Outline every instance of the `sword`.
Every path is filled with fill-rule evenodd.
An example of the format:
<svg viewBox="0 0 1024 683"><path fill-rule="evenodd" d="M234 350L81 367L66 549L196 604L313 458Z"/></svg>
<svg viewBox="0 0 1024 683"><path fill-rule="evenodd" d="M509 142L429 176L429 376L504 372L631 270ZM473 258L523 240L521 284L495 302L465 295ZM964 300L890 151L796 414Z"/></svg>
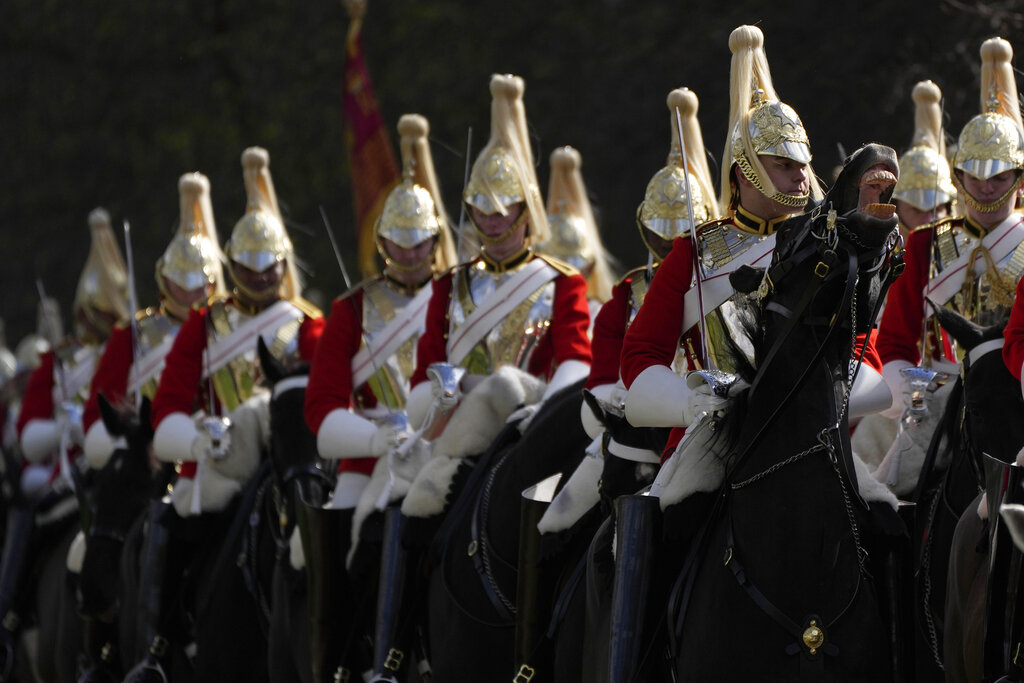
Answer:
<svg viewBox="0 0 1024 683"><path fill-rule="evenodd" d="M920 367L930 368L932 364L932 355L928 350L928 328L929 312L927 299L923 303L923 313ZM928 258L927 279L931 279L934 266L934 244L938 205L937 203L932 207L931 218L932 229L928 239ZM937 160L936 167L934 189L934 196L937 200L940 181L940 167ZM940 98L940 122L944 120L944 98ZM940 145L941 140L935 142ZM937 154L941 154L937 148Z"/></svg>
<svg viewBox="0 0 1024 683"><path fill-rule="evenodd" d="M140 409L142 396L138 380L138 361L139 351L138 346L139 342L137 318L135 314L138 310L137 297L135 283L135 275L129 222L126 218L123 222L126 262L128 278L131 341L132 345L132 362L130 382L129 386L134 387L136 412Z"/></svg>
<svg viewBox="0 0 1024 683"><path fill-rule="evenodd" d="M457 256L457 264L463 262L464 256L462 252L463 240L463 232L466 215L466 205L465 201L460 201L460 215L459 219L456 250ZM465 158L464 176L463 189L468 185L471 168L472 126L469 126L467 134L467 142Z"/></svg>
<svg viewBox="0 0 1024 683"><path fill-rule="evenodd" d="M699 333L700 347L698 354L698 358L706 369L714 370L708 351L707 336L699 253L699 249L691 194L689 166L680 112L678 106L675 110L675 118L683 166L685 187L687 198L687 206L693 255L693 262L695 285L697 293L699 315L697 324Z"/></svg>

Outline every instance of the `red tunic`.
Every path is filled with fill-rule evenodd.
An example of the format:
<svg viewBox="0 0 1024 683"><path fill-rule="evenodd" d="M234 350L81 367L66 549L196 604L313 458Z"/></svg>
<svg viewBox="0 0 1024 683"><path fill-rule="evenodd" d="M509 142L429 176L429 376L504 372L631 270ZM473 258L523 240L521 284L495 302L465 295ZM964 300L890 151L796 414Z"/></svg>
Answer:
<svg viewBox="0 0 1024 683"><path fill-rule="evenodd" d="M100 418L98 397L101 392L112 405L116 405L123 400L127 389L128 379L133 361L132 336L131 327L116 325L111 333L92 379L89 396L83 414L83 430L87 434L91 426Z"/></svg>
<svg viewBox="0 0 1024 683"><path fill-rule="evenodd" d="M580 274L568 275L560 273L554 280L555 290L552 317L550 328L530 357L528 372L537 377L548 379L557 365L569 360L577 360L591 363L591 345L587 333L589 325L589 308L586 296L586 282ZM426 370L430 363L447 361L446 343L449 331L448 315L454 270L432 282L433 289L428 307L425 333L420 338L417 345L417 366L411 378L410 385L414 387L426 380ZM468 268L467 264L458 268Z"/></svg>
<svg viewBox="0 0 1024 683"><path fill-rule="evenodd" d="M200 408L211 414L217 413L218 404L211 405L206 389L202 381L204 352L208 344L207 327L209 307L198 310L191 310L187 321L181 327L167 356L157 391L152 402L152 423L155 430L167 415L177 412L191 414ZM307 317L303 320L299 332L299 352L302 359L311 361L324 326L323 317Z"/></svg>
<svg viewBox="0 0 1024 683"><path fill-rule="evenodd" d="M690 237L681 237L674 241L672 250L655 273L643 304L625 334L620 362L622 378L627 389L646 368L656 365L671 367L679 344L684 310L685 295L692 282L693 260ZM881 364L874 342L876 335L872 334L870 342L864 356L864 362L880 372ZM670 434L663 456L671 455L686 429L677 427ZM857 358L865 336L859 335L853 357ZM686 331L684 337L698 334L696 329Z"/></svg>
<svg viewBox="0 0 1024 683"><path fill-rule="evenodd" d="M1024 365L1024 277L1017 284L1015 297L1011 311L1009 321L1004 331L1004 346L1002 351L1005 364L1012 375L1020 381L1022 365Z"/></svg>
<svg viewBox="0 0 1024 683"><path fill-rule="evenodd" d="M933 227L917 229L910 234L905 249L905 269L889 289L878 333L877 349L883 364L896 360L904 360L916 365L920 360L920 344L924 322L925 300L924 290L927 285ZM955 361L948 341L943 333L943 354L935 353L934 357ZM937 348L933 335L931 348Z"/></svg>
<svg viewBox="0 0 1024 683"><path fill-rule="evenodd" d="M49 350L40 356L40 364L31 374L27 383L16 425L18 437L21 438L24 429L28 422L34 419L53 419L55 406L53 400L54 376L54 364L55 354L53 350Z"/></svg>
<svg viewBox="0 0 1024 683"><path fill-rule="evenodd" d="M307 424L314 433L318 433L323 421L329 413L336 409L350 409L353 403L352 368L352 359L360 349L362 340L363 290L361 289L348 296L334 301L311 367L305 398L304 413ZM372 473L377 458L341 459L338 465L338 472L353 471L368 475ZM376 397L365 382L358 390L361 406L371 407L376 405Z"/></svg>
<svg viewBox="0 0 1024 683"><path fill-rule="evenodd" d="M612 289L612 296L601 308L594 321L592 341L592 353L593 359L585 388L590 389L603 385L613 384L619 380L619 362L630 311L631 287L632 279L626 278Z"/></svg>

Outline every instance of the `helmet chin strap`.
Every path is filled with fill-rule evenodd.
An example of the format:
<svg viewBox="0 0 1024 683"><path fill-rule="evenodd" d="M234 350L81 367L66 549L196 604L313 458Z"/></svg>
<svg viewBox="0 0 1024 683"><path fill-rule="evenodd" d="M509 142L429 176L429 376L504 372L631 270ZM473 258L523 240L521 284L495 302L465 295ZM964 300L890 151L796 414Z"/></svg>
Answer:
<svg viewBox="0 0 1024 683"><path fill-rule="evenodd" d="M472 214L469 215L470 221L479 236L484 244L499 244L508 239L510 235L520 228L527 219L528 212L525 208L512 224L498 236L492 237L483 232L472 218Z"/></svg>
<svg viewBox="0 0 1024 683"><path fill-rule="evenodd" d="M992 202L986 203L978 200L966 190L957 174L953 172L952 177L953 181L958 191L966 203L972 208L982 213L992 213L1000 209L1010 198L1015 193L1019 190L1024 182L1024 172L1018 169L1017 172L1017 181L1002 195L997 199Z"/></svg>
<svg viewBox="0 0 1024 683"><path fill-rule="evenodd" d="M745 155L741 153L734 158L736 164L746 179L762 194L766 197L785 207L802 210L810 199L810 194L791 195L776 190L770 194Z"/></svg>

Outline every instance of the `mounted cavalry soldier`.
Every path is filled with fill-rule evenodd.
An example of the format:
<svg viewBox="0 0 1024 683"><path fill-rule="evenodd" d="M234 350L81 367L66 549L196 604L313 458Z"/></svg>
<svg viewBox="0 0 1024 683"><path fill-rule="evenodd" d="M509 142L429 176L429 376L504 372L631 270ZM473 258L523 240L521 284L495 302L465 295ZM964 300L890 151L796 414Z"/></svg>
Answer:
<svg viewBox="0 0 1024 683"><path fill-rule="evenodd" d="M136 312L134 324L121 323L115 326L94 375L84 416L85 440L84 450L91 467L101 468L114 449L114 442L99 417L98 397L101 393L113 406L120 406L137 393L152 399L166 358L178 330L192 310L203 306L210 298L224 294L223 260L211 205L209 180L202 173L188 173L181 176L178 183L180 202L180 222L175 235L157 262L155 272L160 302L158 306L143 308Z"/></svg>
<svg viewBox="0 0 1024 683"><path fill-rule="evenodd" d="M378 674L396 676L405 646L397 622L408 623L415 610L408 599L399 607L405 572L391 568L416 565L393 539L402 537L405 516L419 518L429 535L446 506L444 494L463 458L484 452L509 420L524 429L542 402L560 390L583 381L590 364L589 317L586 280L570 265L536 252L535 246L550 240L549 226L535 172L522 100L525 84L519 76L495 75L491 77L492 117L490 140L475 160L463 196L468 216L482 245L479 256L434 278L425 329L419 340L408 409L410 427L433 439L432 455L413 478L398 514L387 517L381 575L396 577L390 584L383 577L378 608L375 668ZM444 412L451 409L451 394L433 393L437 381L446 377L453 385L462 376L458 387L467 397L444 423ZM430 539L409 533L404 537L420 545Z"/></svg>
<svg viewBox="0 0 1024 683"><path fill-rule="evenodd" d="M84 415L85 440L84 452L89 465L95 470L104 467L117 445L99 415L99 394L117 408L131 408L133 397L152 398L167 354L178 330L191 310L205 304L214 294L223 294L222 256L211 206L209 180L201 173L187 173L179 178L180 222L173 238L157 262L155 271L160 299L160 305L136 311L134 323L123 321L115 326L98 364L92 381ZM90 596L86 578L83 574L80 580L82 600L78 613L83 617L85 655L88 666L79 682L98 680L106 674L100 673L119 657L114 646L117 642L116 624L90 611L106 610L109 606L94 604L98 601ZM80 555L78 566L70 567L75 572L84 560Z"/></svg>
<svg viewBox="0 0 1024 683"><path fill-rule="evenodd" d="M161 621L176 582L195 553L188 551L223 527L214 521L229 505L258 467L257 433L240 433L241 426L228 433L231 413L251 399L256 400L261 377L257 360L257 340L262 337L272 354L288 366L311 360L324 324L320 312L302 297L292 244L283 223L269 169L269 153L260 147L246 148L241 157L248 204L244 215L235 225L224 251L234 287L228 296L214 296L203 309L191 310L169 350L152 404L153 452L159 460L175 463L179 474L168 504L157 516L144 550L143 584L148 570L152 575L141 599L142 627L151 637L150 653L127 677L133 681L159 678L167 644ZM174 552L168 552L169 535L175 539ZM253 448L239 448L233 441L247 443ZM264 433L257 425L250 430Z"/></svg>
<svg viewBox="0 0 1024 683"><path fill-rule="evenodd" d="M74 509L74 502L67 496L80 480L77 458L83 440L82 413L97 360L114 324L129 314L126 267L111 228L109 214L103 209L96 209L89 214L91 247L77 287L74 305L76 339L65 341L41 355L41 362L29 379L18 420L21 447L26 463L21 475L21 502L10 509L0 579L0 638L3 642L0 651L0 679L7 680L13 661L13 645L19 625L19 611L24 607L15 601L16 593L27 600L32 591L19 584L28 560L29 545L34 524L57 520ZM52 337L56 330L48 330L45 334Z"/></svg>
<svg viewBox="0 0 1024 683"><path fill-rule="evenodd" d="M697 115L698 97L686 87L670 91L667 100L671 138L667 164L652 176L637 210L637 226L641 240L648 250L648 264L630 271L613 287L611 299L601 307L594 322L592 340L593 361L585 387L613 410L621 411L626 392L620 378L620 361L623 339L646 296L652 278L672 247L673 240L691 233L690 204L697 226L718 217L718 208ZM604 427L585 402L581 410L581 417L585 431L594 441L587 451L588 455L563 488L541 520L540 529L545 533L568 528L599 500L599 489L609 496L611 482L601 481L605 453L655 467L660 463L661 449L655 452L618 443L610 434L606 439ZM685 175L676 116L677 109L684 133L689 170L689 179ZM672 366L678 371L685 366L685 354L680 352ZM687 191L694 197L692 203L688 199Z"/></svg>
<svg viewBox="0 0 1024 683"><path fill-rule="evenodd" d="M415 367L416 342L424 329L432 275L447 272L455 263L455 251L430 152L428 119L416 114L406 114L398 122L403 162L403 180L388 196L374 230L378 248L384 263L384 273L357 285L335 300L310 371L305 404L305 419L316 436L319 455L328 460L337 460L337 482L324 511L309 507L300 512L299 523L309 588L312 662L314 681L333 681L339 667L346 668L339 619L355 621L364 613L340 603L360 597L339 594L347 583L340 580L351 537L359 535L359 525L353 528L353 515L375 467L387 479L387 460L378 460L397 442L409 389L409 379ZM367 579L371 589L376 578Z"/></svg>
<svg viewBox="0 0 1024 683"><path fill-rule="evenodd" d="M626 417L636 426L673 427L665 452L672 453L688 425L702 414L721 410L727 402L699 373L685 379L672 369L678 352L686 354L686 370L713 368L728 370L726 337L742 339L731 326L734 291L727 276L743 265L758 267L769 263L774 247L775 226L821 198L821 191L809 166L811 155L807 134L796 112L776 96L763 46L763 35L757 27L741 26L733 31L729 39L732 52L729 129L723 157L732 161L723 165L720 205L726 217L698 227L695 240L687 234L674 241L672 250L658 270L643 304L626 334L622 349L621 374L628 392L625 402ZM889 405L890 399L878 372L864 365L851 396L851 415L861 415ZM874 358L869 345L864 361ZM700 265L699 273L694 273L695 261Z"/></svg>

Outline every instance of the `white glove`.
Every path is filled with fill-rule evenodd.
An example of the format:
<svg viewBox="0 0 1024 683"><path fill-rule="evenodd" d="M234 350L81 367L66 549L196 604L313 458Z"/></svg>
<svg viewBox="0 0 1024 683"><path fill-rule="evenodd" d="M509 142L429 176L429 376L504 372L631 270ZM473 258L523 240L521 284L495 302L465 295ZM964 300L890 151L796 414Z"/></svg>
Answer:
<svg viewBox="0 0 1024 683"><path fill-rule="evenodd" d="M514 411L506 420L506 424L513 424L518 422L517 427L521 435L525 432L534 417L539 410L543 402L523 406Z"/></svg>
<svg viewBox="0 0 1024 683"><path fill-rule="evenodd" d="M714 394L710 386L706 382L702 382L691 389L683 405L683 420L688 426L705 414L710 415L727 409L731 400L729 397L721 397Z"/></svg>
<svg viewBox="0 0 1024 683"><path fill-rule="evenodd" d="M226 418L206 417L200 421L201 427L191 445L192 460L200 461L207 457L217 460L222 460L228 456L231 447L230 420Z"/></svg>
<svg viewBox="0 0 1024 683"><path fill-rule="evenodd" d="M409 435L405 432L392 424L385 424L378 427L372 435L370 439L370 455L378 458L388 454L391 449L399 445L403 439Z"/></svg>
<svg viewBox="0 0 1024 683"><path fill-rule="evenodd" d="M85 436L82 421L82 408L76 404L65 402L55 409L55 415L58 428L58 432L62 434L67 433L70 443L78 446L82 446L85 440Z"/></svg>
<svg viewBox="0 0 1024 683"><path fill-rule="evenodd" d="M20 490L28 499L32 500L36 499L49 490L49 483L52 470L51 467L42 465L31 465L24 468L21 473L20 482Z"/></svg>

